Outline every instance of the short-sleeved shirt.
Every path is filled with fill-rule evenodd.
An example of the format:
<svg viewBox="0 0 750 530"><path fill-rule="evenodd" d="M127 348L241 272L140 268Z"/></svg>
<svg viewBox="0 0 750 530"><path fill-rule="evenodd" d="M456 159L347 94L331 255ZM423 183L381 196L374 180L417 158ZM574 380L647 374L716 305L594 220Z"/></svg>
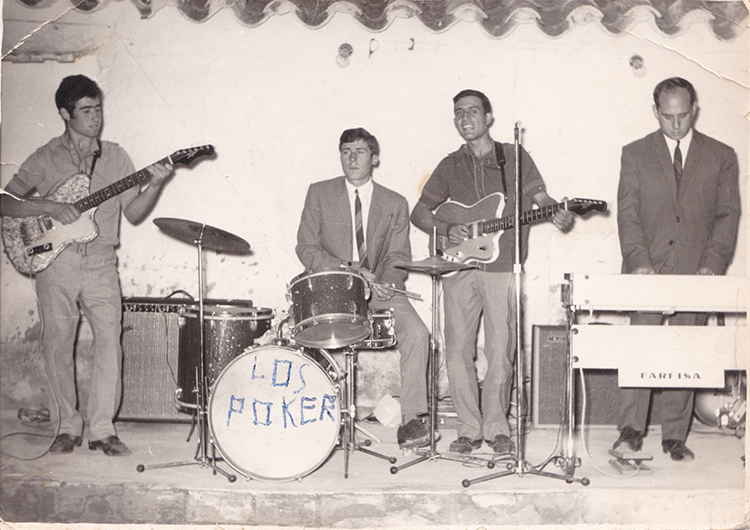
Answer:
<svg viewBox="0 0 750 530"><path fill-rule="evenodd" d="M477 158L467 144L447 156L440 162L423 188L420 200L432 210L449 200L470 206L491 194L501 192L506 198L506 203L502 213L502 217L513 215L514 211L515 180L515 150L513 144L495 143L496 149L491 151L481 158ZM522 212L531 209L533 197L538 193L545 190L545 184L533 160L525 149L521 148L522 196ZM488 272L512 272L515 252L515 240L512 229L505 231L498 240L499 256L493 263L484 264L479 267ZM528 225L522 229L522 261L527 257ZM504 171L498 163L498 159L502 163L504 157ZM495 152L502 147L502 154Z"/></svg>
<svg viewBox="0 0 750 530"><path fill-rule="evenodd" d="M94 151L79 158L77 152L64 135L52 139L45 145L36 150L20 167L18 173L11 179L23 188L24 195L35 189L41 197L46 197L55 191L66 181L78 173L89 174L94 156ZM89 194L97 191L134 173L134 167L125 150L115 143L107 141L101 141L101 154L95 165L89 188ZM98 206L94 217L100 234L91 244L116 246L119 241L119 233L120 213L123 206L128 204L140 191L135 186L105 201Z"/></svg>

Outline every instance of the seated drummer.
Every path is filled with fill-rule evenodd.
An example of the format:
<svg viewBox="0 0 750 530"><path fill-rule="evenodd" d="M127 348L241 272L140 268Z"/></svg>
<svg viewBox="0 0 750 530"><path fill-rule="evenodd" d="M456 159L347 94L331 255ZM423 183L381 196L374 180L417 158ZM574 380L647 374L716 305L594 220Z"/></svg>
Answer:
<svg viewBox="0 0 750 530"><path fill-rule="evenodd" d="M426 423L427 403L426 387L429 332L404 294L395 292L390 288L404 289L407 272L394 267L395 263L411 261L408 201L402 196L373 181L372 174L379 161L379 145L376 138L363 128L345 130L340 137L339 150L344 176L310 184L298 231L296 253L307 270L314 272L350 267L361 274L370 283L371 295L368 305L371 310L392 309L397 342L400 353L401 394L400 399L402 422L396 433L400 448L424 447L429 444L429 427Z"/></svg>

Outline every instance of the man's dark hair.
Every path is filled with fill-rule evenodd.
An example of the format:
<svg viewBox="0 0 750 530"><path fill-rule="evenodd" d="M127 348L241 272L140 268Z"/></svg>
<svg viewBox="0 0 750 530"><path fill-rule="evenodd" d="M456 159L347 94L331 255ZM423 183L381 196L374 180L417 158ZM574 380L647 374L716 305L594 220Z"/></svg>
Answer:
<svg viewBox="0 0 750 530"><path fill-rule="evenodd" d="M465 97L472 96L479 98L482 103L484 112L487 113L492 113L492 106L488 97L483 93L479 91L471 89L465 89L458 93L453 99L454 106L460 99Z"/></svg>
<svg viewBox="0 0 750 530"><path fill-rule="evenodd" d="M343 132L340 138L339 147L339 151L341 151L342 147L345 143L350 143L359 140L364 140L371 152L371 154L379 156L379 145L376 137L363 128L356 128L352 129L348 129Z"/></svg>
<svg viewBox="0 0 750 530"><path fill-rule="evenodd" d="M693 106L697 100L696 92L692 84L688 81L679 77L674 77L663 80L655 88L653 94L654 102L657 109L660 107L660 96L664 93L679 88L683 88L688 91L690 98L690 105Z"/></svg>
<svg viewBox="0 0 750 530"><path fill-rule="evenodd" d="M96 82L83 75L66 76L61 82L55 94L55 101L58 109L65 108L72 116L76 103L81 99L87 97L101 99L102 93Z"/></svg>

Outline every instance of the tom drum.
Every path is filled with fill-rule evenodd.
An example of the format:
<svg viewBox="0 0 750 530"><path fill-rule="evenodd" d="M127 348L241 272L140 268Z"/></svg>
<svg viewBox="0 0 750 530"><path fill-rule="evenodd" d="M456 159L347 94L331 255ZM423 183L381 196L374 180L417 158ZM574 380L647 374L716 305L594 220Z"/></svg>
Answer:
<svg viewBox="0 0 750 530"><path fill-rule="evenodd" d="M290 285L289 292L292 304L291 311L294 322L292 333L296 343L311 348L336 349L356 343L368 337L370 333L370 326L366 301L369 296L369 288L363 276L356 272L347 270L338 270L314 273L306 272L295 277Z"/></svg>
<svg viewBox="0 0 750 530"><path fill-rule="evenodd" d="M204 304L204 339L206 362L206 374L210 388L227 364L271 329L273 309L253 307L250 301L211 300ZM177 400L180 405L187 408L197 408L197 375L200 365L200 309L198 305L192 305L187 307L181 316L180 321Z"/></svg>

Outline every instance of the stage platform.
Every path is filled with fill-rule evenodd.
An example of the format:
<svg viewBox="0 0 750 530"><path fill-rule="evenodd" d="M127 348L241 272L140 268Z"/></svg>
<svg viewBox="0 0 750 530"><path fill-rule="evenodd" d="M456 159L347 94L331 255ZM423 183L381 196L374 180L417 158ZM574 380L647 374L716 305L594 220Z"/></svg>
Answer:
<svg viewBox="0 0 750 530"><path fill-rule="evenodd" d="M51 441L51 427L23 425L10 411L4 411L0 433L2 440L0 505L2 520L12 528L30 528L24 522L65 523L64 528L84 522L99 528L106 524L204 525L214 528L244 527L371 528L423 527L470 528L509 526L608 524L620 528L626 525L671 528L735 528L745 521L745 438L695 422L687 444L696 454L695 462L677 463L661 452L659 428L650 431L644 442L644 452L652 455L651 472L619 477L607 452L617 435L613 427L592 427L577 431L574 451L581 462L573 478L589 478L590 485L529 474L515 474L464 487L461 482L504 470L508 461L497 460L493 469L440 458L390 473L391 463L357 451L349 459L349 478L344 478L344 452L335 448L319 468L298 480L280 482L249 479L240 474L234 483L200 465L137 471L137 466L193 460L197 447L197 434L187 441L191 425L175 423L117 423L119 434L134 453L117 459L88 449L86 442L72 454L44 454ZM560 435L555 428L534 428L525 437L525 459L533 466L560 452ZM395 430L375 422L357 422L376 439L369 448L397 459L397 467L411 461L416 455L400 451L396 443ZM457 433L444 425L436 449L445 452ZM475 454L492 459L491 451L486 444ZM553 462L544 471L561 473ZM36 435L8 436L22 431ZM218 466L231 472L224 461Z"/></svg>

